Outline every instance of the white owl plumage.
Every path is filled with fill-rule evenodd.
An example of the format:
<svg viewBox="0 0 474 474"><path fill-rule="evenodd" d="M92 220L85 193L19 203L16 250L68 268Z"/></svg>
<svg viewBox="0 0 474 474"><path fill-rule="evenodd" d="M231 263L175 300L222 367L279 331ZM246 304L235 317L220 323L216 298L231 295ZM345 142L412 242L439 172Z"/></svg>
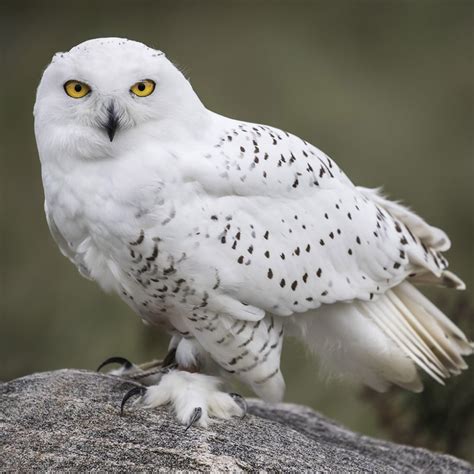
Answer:
<svg viewBox="0 0 474 474"><path fill-rule="evenodd" d="M179 370L170 372L142 398L149 407L173 400L179 420L187 422L196 403L204 412L199 423L206 425L208 414L220 417L236 414L235 402L217 389L216 380L185 371L190 368L240 379L266 400L281 400L285 386L279 365L283 334L299 336L329 369L352 376L382 392L392 383L417 391L423 389L416 365L440 382L466 367L462 357L471 353L473 347L462 332L412 285L422 282L463 289L463 282L447 270L447 262L440 252L451 247L447 236L398 203L391 202L378 191L355 186L328 156L302 139L272 127L233 120L207 110L177 68L162 53L137 42L116 38L88 40L66 53L57 53L42 77L35 106L35 129L45 193L45 210L50 229L61 250L86 276L98 282L105 290L117 292L146 322L165 327L171 334ZM72 80L85 85L89 92L78 99L65 94L64 84ZM132 93L131 85L148 82L157 86L145 98ZM182 400L183 383L196 398Z"/></svg>

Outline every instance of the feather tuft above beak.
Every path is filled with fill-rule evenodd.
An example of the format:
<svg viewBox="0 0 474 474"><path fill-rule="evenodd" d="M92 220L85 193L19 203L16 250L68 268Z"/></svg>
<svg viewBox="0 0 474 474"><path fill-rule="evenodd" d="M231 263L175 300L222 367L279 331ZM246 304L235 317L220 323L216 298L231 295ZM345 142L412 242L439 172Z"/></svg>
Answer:
<svg viewBox="0 0 474 474"><path fill-rule="evenodd" d="M107 108L107 121L101 125L105 129L110 140L112 142L119 124L119 119L116 113L115 108L113 101Z"/></svg>

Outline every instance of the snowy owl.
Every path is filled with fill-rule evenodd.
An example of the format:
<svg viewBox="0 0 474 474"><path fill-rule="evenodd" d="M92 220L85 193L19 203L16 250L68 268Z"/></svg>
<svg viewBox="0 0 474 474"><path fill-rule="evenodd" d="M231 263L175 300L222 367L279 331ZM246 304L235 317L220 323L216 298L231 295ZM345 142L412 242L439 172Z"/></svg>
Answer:
<svg viewBox="0 0 474 474"><path fill-rule="evenodd" d="M393 384L416 392L422 390L418 367L440 382L467 367L462 357L473 352L473 345L447 317L416 289L415 284L430 284L463 289L464 283L446 268L448 264L441 252L449 249L451 243L444 232L428 224L409 209L384 197L378 190L356 186L327 155L303 139L274 127L230 119L206 109L183 74L160 52L135 41L107 37L84 42L65 53L57 53L41 78L34 109L36 141L41 161L47 223L62 253L75 264L82 275L97 282L104 290L117 293L147 324L160 326L172 336L166 360L139 366L117 357L106 362L124 362L115 372L136 382L124 401L136 394L135 405L150 407L171 404L180 423L206 426L210 419L244 415L245 399L222 389L221 380L240 380L266 401L281 401L285 383L279 366L284 335L298 336L318 357L324 369L354 378L381 392Z"/></svg>

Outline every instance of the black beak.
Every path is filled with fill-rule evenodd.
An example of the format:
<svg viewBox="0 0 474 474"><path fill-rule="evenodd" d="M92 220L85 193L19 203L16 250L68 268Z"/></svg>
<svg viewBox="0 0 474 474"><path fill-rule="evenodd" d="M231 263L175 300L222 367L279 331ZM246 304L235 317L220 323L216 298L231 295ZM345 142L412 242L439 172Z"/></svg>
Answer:
<svg viewBox="0 0 474 474"><path fill-rule="evenodd" d="M107 117L107 122L102 126L105 128L111 143L113 140L114 136L119 124L118 116L116 114L113 102L112 102L107 109L108 116Z"/></svg>

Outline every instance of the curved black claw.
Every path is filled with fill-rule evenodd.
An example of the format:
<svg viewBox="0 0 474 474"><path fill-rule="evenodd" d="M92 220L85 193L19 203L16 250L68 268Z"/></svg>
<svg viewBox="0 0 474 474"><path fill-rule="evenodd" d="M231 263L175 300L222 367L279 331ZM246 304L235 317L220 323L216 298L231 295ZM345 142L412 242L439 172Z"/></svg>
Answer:
<svg viewBox="0 0 474 474"><path fill-rule="evenodd" d="M110 357L100 364L98 368L97 367L97 372L98 372L105 366L109 364L116 363L120 363L125 370L132 369L133 365L128 359L121 357Z"/></svg>
<svg viewBox="0 0 474 474"><path fill-rule="evenodd" d="M195 423L201 418L202 414L202 408L200 407L196 407L193 411L192 416L191 414L190 420L186 428L185 427L185 432Z"/></svg>
<svg viewBox="0 0 474 474"><path fill-rule="evenodd" d="M237 393L229 393L229 395L233 398L236 403L242 410L243 414L241 415L241 419L242 419L246 416L248 409L248 405L244 397Z"/></svg>
<svg viewBox="0 0 474 474"><path fill-rule="evenodd" d="M146 393L146 388L141 386L137 386L128 391L124 396L122 400L121 405L120 416L123 416L124 411L124 407L127 401L132 397L136 395L142 396Z"/></svg>
<svg viewBox="0 0 474 474"><path fill-rule="evenodd" d="M176 362L175 355L176 357L176 348L174 348L170 350L165 357L162 363L162 367L165 368L173 366Z"/></svg>

